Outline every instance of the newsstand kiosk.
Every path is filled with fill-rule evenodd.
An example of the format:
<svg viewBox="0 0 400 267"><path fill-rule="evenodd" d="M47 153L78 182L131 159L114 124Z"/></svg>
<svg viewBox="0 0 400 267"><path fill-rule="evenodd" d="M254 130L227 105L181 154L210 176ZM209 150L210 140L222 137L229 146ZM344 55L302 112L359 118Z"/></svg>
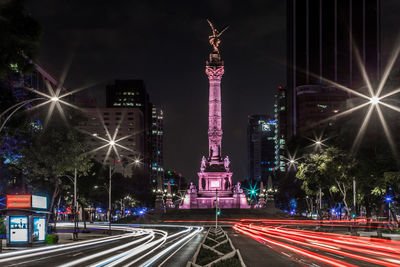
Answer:
<svg viewBox="0 0 400 267"><path fill-rule="evenodd" d="M39 243L46 243L47 223L46 215L50 213L47 210L47 198L42 196L32 195L7 195L7 208L2 210L6 216L6 222L7 246L21 247Z"/></svg>

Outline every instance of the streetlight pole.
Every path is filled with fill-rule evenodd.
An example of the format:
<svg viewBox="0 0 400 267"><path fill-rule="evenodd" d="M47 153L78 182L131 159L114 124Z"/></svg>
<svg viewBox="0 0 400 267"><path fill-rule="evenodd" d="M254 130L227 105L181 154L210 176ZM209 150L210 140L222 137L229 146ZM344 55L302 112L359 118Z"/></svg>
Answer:
<svg viewBox="0 0 400 267"><path fill-rule="evenodd" d="M322 190L320 186L319 191L319 207L320 213L319 211L320 215L320 220L322 220Z"/></svg>
<svg viewBox="0 0 400 267"><path fill-rule="evenodd" d="M109 235L111 235L111 192L112 188L111 179L112 175L111 174L111 163L109 166Z"/></svg>
<svg viewBox="0 0 400 267"><path fill-rule="evenodd" d="M217 230L218 218L218 191L216 188L216 220L215 227Z"/></svg>
<svg viewBox="0 0 400 267"><path fill-rule="evenodd" d="M355 216L357 214L356 205L356 181L354 176L353 178L353 202L354 212ZM354 219L356 219L355 217Z"/></svg>
<svg viewBox="0 0 400 267"><path fill-rule="evenodd" d="M77 231L78 227L77 212L78 212L77 201L77 170L75 167L74 172L74 229L74 239L76 239L78 238L77 234L78 235Z"/></svg>
<svg viewBox="0 0 400 267"><path fill-rule="evenodd" d="M73 212L74 226L74 230L73 237L75 241L78 237L78 228L77 211L78 207L77 206L77 170L75 167L74 171L74 175L73 179L70 175L67 175L65 174L58 177L62 178L60 177L65 177L69 179L73 184L74 189L73 204Z"/></svg>

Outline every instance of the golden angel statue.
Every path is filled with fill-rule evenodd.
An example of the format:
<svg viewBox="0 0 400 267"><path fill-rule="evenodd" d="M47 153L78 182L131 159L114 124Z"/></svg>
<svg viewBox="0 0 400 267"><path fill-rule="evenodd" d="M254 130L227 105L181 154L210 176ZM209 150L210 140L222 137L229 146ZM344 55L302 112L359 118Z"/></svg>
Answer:
<svg viewBox="0 0 400 267"><path fill-rule="evenodd" d="M211 45L213 48L213 52L218 53L219 55L219 51L218 47L220 43L221 42L219 37L221 36L223 32L227 30L229 27L230 26L225 27L221 32L218 31L211 22L207 19L207 21L209 24L212 30L212 35L209 36L209 41Z"/></svg>

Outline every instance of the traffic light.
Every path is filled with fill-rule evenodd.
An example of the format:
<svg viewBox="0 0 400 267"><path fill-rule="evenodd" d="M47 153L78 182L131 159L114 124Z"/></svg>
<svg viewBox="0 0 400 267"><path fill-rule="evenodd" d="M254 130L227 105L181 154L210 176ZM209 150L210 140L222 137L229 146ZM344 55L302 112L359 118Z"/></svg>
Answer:
<svg viewBox="0 0 400 267"><path fill-rule="evenodd" d="M217 215L220 216L221 215L221 211L219 207L217 210Z"/></svg>

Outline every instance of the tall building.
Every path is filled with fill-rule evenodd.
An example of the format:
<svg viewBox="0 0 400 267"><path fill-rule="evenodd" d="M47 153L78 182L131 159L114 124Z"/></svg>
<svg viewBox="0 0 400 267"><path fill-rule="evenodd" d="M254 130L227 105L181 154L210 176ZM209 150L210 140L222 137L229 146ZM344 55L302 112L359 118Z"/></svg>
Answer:
<svg viewBox="0 0 400 267"><path fill-rule="evenodd" d="M275 158L276 164L275 171L285 171L286 167L286 162L285 158L286 154L286 139L287 133L286 135L287 126L286 122L287 118L286 111L287 104L286 103L286 90L283 86L278 86L278 91L275 95L274 112L274 118L276 123L275 134Z"/></svg>
<svg viewBox="0 0 400 267"><path fill-rule="evenodd" d="M164 115L162 109L153 105L152 110L152 117L151 134L152 156L150 177L152 182L153 188L155 188L163 190L164 171L163 156L163 139L164 135L163 126Z"/></svg>
<svg viewBox="0 0 400 267"><path fill-rule="evenodd" d="M143 80L115 80L114 84L109 84L106 88L106 104L108 108L136 108L142 111L143 115L142 126L141 126L144 132L144 136L145 140L143 157L141 161L146 168L145 171L150 175L152 171L152 143L151 129L152 121L152 104L150 103L149 96L146 90L145 84Z"/></svg>
<svg viewBox="0 0 400 267"><path fill-rule="evenodd" d="M147 109L150 102L149 100L149 96L146 90L145 84L143 80L115 80L114 84L107 85L106 89L107 93L107 98L106 102L108 107L135 107L141 109L144 114Z"/></svg>
<svg viewBox="0 0 400 267"><path fill-rule="evenodd" d="M262 115L252 115L248 117L247 137L248 155L248 179L255 181L262 181L266 184L268 176L273 174L278 163L276 159L276 121L269 116L264 114Z"/></svg>
<svg viewBox="0 0 400 267"><path fill-rule="evenodd" d="M341 111L343 101L350 96L336 88L326 81L326 79L359 91L366 91L358 63L358 57L365 66L366 72L374 84L380 76L380 0L334 0L330 1L314 0L288 0L287 5L287 124L287 134L289 138L299 132L304 125L313 120L319 121L335 114L335 110ZM305 105L308 109L305 113L302 109Z"/></svg>
<svg viewBox="0 0 400 267"><path fill-rule="evenodd" d="M126 176L132 176L132 168L137 167L134 160L143 158L145 146L145 139L143 125L144 116L141 110L137 108L124 109L118 108L83 108L82 111L86 118L79 123L78 129L93 136L89 140L89 145L94 149L107 145L107 142L103 141L95 137L101 137L102 139L109 140L116 134L116 140L121 139L118 144L126 148L117 147L119 158L115 155L114 150L107 156L108 146L94 151L94 157L97 161L106 165L111 165L116 171L121 173ZM143 167L142 163L139 167Z"/></svg>

